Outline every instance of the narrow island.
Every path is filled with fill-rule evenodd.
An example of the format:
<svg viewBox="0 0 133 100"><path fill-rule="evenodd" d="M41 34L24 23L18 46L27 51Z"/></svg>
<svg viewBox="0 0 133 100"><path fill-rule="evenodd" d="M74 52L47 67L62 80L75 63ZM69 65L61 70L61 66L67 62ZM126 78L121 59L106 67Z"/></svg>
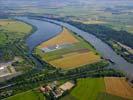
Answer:
<svg viewBox="0 0 133 100"><path fill-rule="evenodd" d="M68 69L70 69L83 66L88 64L92 64L98 62L100 62L102 60L100 56L92 46L82 38L79 36L78 36L72 32L67 29L63 27L63 31L58 35L51 39L40 44L35 50L35 55L39 56L41 59L57 68Z"/></svg>

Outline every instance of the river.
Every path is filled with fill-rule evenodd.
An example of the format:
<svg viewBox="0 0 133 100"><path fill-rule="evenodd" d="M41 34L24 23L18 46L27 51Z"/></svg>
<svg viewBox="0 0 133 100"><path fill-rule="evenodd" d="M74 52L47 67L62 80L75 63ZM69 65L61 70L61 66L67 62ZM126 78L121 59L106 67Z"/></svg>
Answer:
<svg viewBox="0 0 133 100"><path fill-rule="evenodd" d="M28 23L33 25L33 26L37 27L37 31L29 36L26 40L26 42L31 52L37 45L38 45L44 41L46 41L51 38L55 36L61 32L62 31L62 27L61 27L58 25L51 23L50 23L46 21L37 20L33 19L29 19L28 17L16 17L16 18L25 22L29 22Z"/></svg>
<svg viewBox="0 0 133 100"><path fill-rule="evenodd" d="M42 19L40 20L31 18L23 17L18 18L29 23L37 27L38 29L35 33L28 37L26 41L30 49L31 50L37 46L39 44L44 41L46 41L52 37L56 35L60 32L62 28L61 26L63 26L76 33L81 36L86 40L91 43L102 56L106 58L110 59L114 62L116 63L112 65L109 66L116 69L118 69L129 74L133 75L133 64L128 63L126 60L119 55L118 55L114 52L112 48L95 36L89 33L83 31L69 24L62 22L49 19L44 18L40 18Z"/></svg>

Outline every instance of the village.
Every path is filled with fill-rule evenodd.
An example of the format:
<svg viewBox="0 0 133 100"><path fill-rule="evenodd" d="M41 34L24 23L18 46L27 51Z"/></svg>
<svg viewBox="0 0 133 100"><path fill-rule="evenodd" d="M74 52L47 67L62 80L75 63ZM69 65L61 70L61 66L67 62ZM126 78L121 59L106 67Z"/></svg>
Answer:
<svg viewBox="0 0 133 100"><path fill-rule="evenodd" d="M56 81L53 82L48 84L40 87L40 91L47 96L53 96L53 98L57 98L61 97L64 93L72 89L75 85L74 81L68 81L63 84L60 85L60 82Z"/></svg>

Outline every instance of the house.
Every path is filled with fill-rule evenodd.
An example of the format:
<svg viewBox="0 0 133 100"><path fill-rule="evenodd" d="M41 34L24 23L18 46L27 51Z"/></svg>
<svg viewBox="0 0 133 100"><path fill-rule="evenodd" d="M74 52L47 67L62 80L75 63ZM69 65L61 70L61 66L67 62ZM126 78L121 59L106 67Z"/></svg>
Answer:
<svg viewBox="0 0 133 100"><path fill-rule="evenodd" d="M52 92L55 98L59 98L57 97L63 96L61 95L65 92L59 88L56 89L56 90Z"/></svg>
<svg viewBox="0 0 133 100"><path fill-rule="evenodd" d="M53 89L57 87L58 83L59 82L55 81L49 84L48 85Z"/></svg>
<svg viewBox="0 0 133 100"><path fill-rule="evenodd" d="M74 87L74 83L72 82L67 82L57 88L54 92L53 90L53 96L54 94L55 98L57 98L63 95L64 92L73 88Z"/></svg>
<svg viewBox="0 0 133 100"><path fill-rule="evenodd" d="M52 90L50 86L48 85L46 86L44 86L40 87L40 91L44 93L48 93Z"/></svg>
<svg viewBox="0 0 133 100"><path fill-rule="evenodd" d="M11 73L9 69L7 64L0 64L0 77L2 77L6 76L11 75Z"/></svg>
<svg viewBox="0 0 133 100"><path fill-rule="evenodd" d="M48 85L40 87L40 91L49 95L50 91L52 93L55 98L57 98L63 95L64 92L68 90L72 89L72 86L73 88L75 84L74 83L69 81L58 87L58 85L59 85L57 81L55 81L53 82L48 84Z"/></svg>

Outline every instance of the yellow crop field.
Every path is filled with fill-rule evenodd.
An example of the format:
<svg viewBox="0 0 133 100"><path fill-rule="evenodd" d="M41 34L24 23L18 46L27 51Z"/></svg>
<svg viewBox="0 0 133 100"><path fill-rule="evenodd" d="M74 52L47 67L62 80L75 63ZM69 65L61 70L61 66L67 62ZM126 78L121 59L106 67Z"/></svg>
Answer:
<svg viewBox="0 0 133 100"><path fill-rule="evenodd" d="M122 97L133 100L133 88L127 83L129 82L126 82L125 78L115 78L117 77L107 78L107 77L103 79L105 80L106 92L108 93Z"/></svg>
<svg viewBox="0 0 133 100"><path fill-rule="evenodd" d="M53 38L41 44L39 47L41 47L41 48L46 46L50 46L58 44L67 43L75 43L79 41L70 33L70 31L65 28L63 28L63 30L60 34Z"/></svg>
<svg viewBox="0 0 133 100"><path fill-rule="evenodd" d="M60 68L67 69L78 67L84 65L93 63L97 62L101 60L99 56L100 55L95 55L95 53L90 51L91 52L83 53L74 53L70 55L68 55L68 54L63 56L63 58L58 59L48 62L51 64L56 67Z"/></svg>

